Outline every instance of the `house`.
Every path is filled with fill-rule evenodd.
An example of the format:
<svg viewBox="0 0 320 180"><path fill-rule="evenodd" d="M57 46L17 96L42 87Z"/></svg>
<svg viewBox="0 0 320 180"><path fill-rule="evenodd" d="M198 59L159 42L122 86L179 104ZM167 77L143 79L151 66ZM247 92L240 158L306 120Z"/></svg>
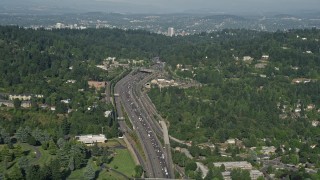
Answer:
<svg viewBox="0 0 320 180"><path fill-rule="evenodd" d="M297 108L293 111L296 113L300 113L302 111L301 108Z"/></svg>
<svg viewBox="0 0 320 180"><path fill-rule="evenodd" d="M110 61L114 62L116 58L117 57L109 57L104 60L109 61Z"/></svg>
<svg viewBox="0 0 320 180"><path fill-rule="evenodd" d="M258 69L263 69L268 65L265 63L257 63L259 64L255 64L255 68Z"/></svg>
<svg viewBox="0 0 320 180"><path fill-rule="evenodd" d="M102 89L100 88L105 88L107 84L107 82L101 81L103 82L95 81L88 81L88 84L90 88L94 88L98 90Z"/></svg>
<svg viewBox="0 0 320 180"><path fill-rule="evenodd" d="M14 107L14 105L12 101L2 100L0 100L0 106Z"/></svg>
<svg viewBox="0 0 320 180"><path fill-rule="evenodd" d="M105 110L104 115L106 118L110 116L112 112L113 111L106 111Z"/></svg>
<svg viewBox="0 0 320 180"><path fill-rule="evenodd" d="M26 101L31 100L31 95L9 95L9 100L11 100L18 99L22 101L22 100Z"/></svg>
<svg viewBox="0 0 320 180"><path fill-rule="evenodd" d="M60 101L65 104L69 104L71 101L71 99L65 99Z"/></svg>
<svg viewBox="0 0 320 180"><path fill-rule="evenodd" d="M107 139L104 134L94 135L88 134L90 135L85 135L75 136L76 140L85 144L91 145L95 143L105 143L105 142Z"/></svg>
<svg viewBox="0 0 320 180"><path fill-rule="evenodd" d="M226 171L221 173L223 177L224 180L232 180L231 176L231 172L230 171Z"/></svg>
<svg viewBox="0 0 320 180"><path fill-rule="evenodd" d="M229 139L224 143L231 144L235 144L236 143L236 139Z"/></svg>
<svg viewBox="0 0 320 180"><path fill-rule="evenodd" d="M104 70L108 70L108 66L104 65L97 65L96 67Z"/></svg>
<svg viewBox="0 0 320 180"><path fill-rule="evenodd" d="M261 60L269 60L269 55L262 55Z"/></svg>
<svg viewBox="0 0 320 180"><path fill-rule="evenodd" d="M243 59L244 62L248 62L253 60L255 59L250 56L244 56Z"/></svg>
<svg viewBox="0 0 320 180"><path fill-rule="evenodd" d="M318 121L312 121L312 126L315 127L319 126L320 122Z"/></svg>
<svg viewBox="0 0 320 180"><path fill-rule="evenodd" d="M14 107L14 105L13 101L4 100L0 100L0 106L1 106L12 107L10 108ZM29 101L21 101L21 107L26 108L30 108L31 106L31 102Z"/></svg>
<svg viewBox="0 0 320 180"><path fill-rule="evenodd" d="M267 155L274 154L276 150L277 149L273 146L267 147L269 146L262 146L262 148L261 153Z"/></svg>
<svg viewBox="0 0 320 180"><path fill-rule="evenodd" d="M48 107L48 105L46 104L42 104L39 106L43 109L47 109Z"/></svg>
<svg viewBox="0 0 320 180"><path fill-rule="evenodd" d="M315 109L315 105L314 104L310 104L307 106L307 110L310 111L314 109Z"/></svg>
<svg viewBox="0 0 320 180"><path fill-rule="evenodd" d="M143 64L144 62L144 60L133 60L132 62L134 65L139 64Z"/></svg>
<svg viewBox="0 0 320 180"><path fill-rule="evenodd" d="M226 170L238 169L251 170L252 170L252 166L249 162L245 161L241 161L237 162L217 162L212 164L216 167L221 167L222 163L224 165Z"/></svg>
<svg viewBox="0 0 320 180"><path fill-rule="evenodd" d="M30 108L31 106L31 102L29 101L22 101L21 103L21 107L26 108Z"/></svg>
<svg viewBox="0 0 320 180"><path fill-rule="evenodd" d="M75 80L69 79L71 80L67 80L66 83L71 83L72 84L76 83L76 80Z"/></svg>
<svg viewBox="0 0 320 180"><path fill-rule="evenodd" d="M296 78L292 80L292 83L295 84L306 83L310 83L311 81L311 79L301 78Z"/></svg>
<svg viewBox="0 0 320 180"><path fill-rule="evenodd" d="M34 94L34 97L39 98L44 98L44 95L40 94L36 94L35 96Z"/></svg>

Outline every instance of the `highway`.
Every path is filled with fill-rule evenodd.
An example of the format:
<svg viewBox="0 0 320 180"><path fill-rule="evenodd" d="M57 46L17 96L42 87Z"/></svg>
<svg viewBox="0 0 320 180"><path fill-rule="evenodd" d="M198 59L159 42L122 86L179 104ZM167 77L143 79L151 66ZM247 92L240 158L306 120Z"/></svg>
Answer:
<svg viewBox="0 0 320 180"><path fill-rule="evenodd" d="M146 161L142 163L142 164L146 172L146 176L150 178L173 178L169 170L167 154L166 147L163 146L158 139L158 138L154 131L154 123L151 126L152 120L145 108L141 104L140 100L136 95L137 92L136 85L150 74L142 72L132 72L126 76L122 79L115 85L114 92L116 108L117 108L119 122L121 131L127 133L131 130L127 126L123 120L124 118L124 114L122 111L122 107L126 112L133 126L133 129L136 133L141 143L144 152L145 158L139 158L139 161ZM158 127L156 131L159 131Z"/></svg>

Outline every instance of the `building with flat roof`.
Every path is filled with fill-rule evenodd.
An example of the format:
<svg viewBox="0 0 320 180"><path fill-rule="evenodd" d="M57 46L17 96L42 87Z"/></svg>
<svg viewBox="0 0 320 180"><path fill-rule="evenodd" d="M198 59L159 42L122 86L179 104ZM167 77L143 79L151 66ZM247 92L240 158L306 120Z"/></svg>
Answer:
<svg viewBox="0 0 320 180"><path fill-rule="evenodd" d="M173 35L174 37L175 32L173 27L169 27L168 30L168 36L172 37Z"/></svg>
<svg viewBox="0 0 320 180"><path fill-rule="evenodd" d="M91 145L95 143L106 143L104 142L108 140L107 139L104 134L94 135L88 134L90 135L85 135L75 136L76 140L77 140L85 144Z"/></svg>
<svg viewBox="0 0 320 180"><path fill-rule="evenodd" d="M101 81L103 82L95 81L88 81L88 84L90 88L94 88L100 90L98 89L105 88L107 84L107 82Z"/></svg>
<svg viewBox="0 0 320 180"><path fill-rule="evenodd" d="M223 163L224 165L226 170L239 169L237 168L247 170L252 170L252 166L249 162L245 161L240 161L238 162L219 162L213 163L215 167L220 167Z"/></svg>

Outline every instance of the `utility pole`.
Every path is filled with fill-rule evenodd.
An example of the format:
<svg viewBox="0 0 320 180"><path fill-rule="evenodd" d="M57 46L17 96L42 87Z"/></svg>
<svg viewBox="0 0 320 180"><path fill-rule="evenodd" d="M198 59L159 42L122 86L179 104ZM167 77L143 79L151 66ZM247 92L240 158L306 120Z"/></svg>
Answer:
<svg viewBox="0 0 320 180"><path fill-rule="evenodd" d="M102 135L103 133L104 127L102 127Z"/></svg>

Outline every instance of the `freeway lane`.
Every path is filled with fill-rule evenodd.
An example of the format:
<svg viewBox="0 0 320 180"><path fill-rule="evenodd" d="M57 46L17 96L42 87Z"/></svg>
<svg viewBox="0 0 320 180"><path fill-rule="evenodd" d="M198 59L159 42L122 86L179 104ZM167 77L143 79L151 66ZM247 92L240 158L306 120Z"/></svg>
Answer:
<svg viewBox="0 0 320 180"><path fill-rule="evenodd" d="M165 122L159 114L158 114L154 105L151 101L147 95L145 91L141 91L146 83L157 76L157 73L151 73L153 74L149 75L137 84L135 86L134 91L133 89L134 98L141 108L142 107L144 110L144 112L147 117L147 121L146 121L151 127L159 138L161 136L164 141L165 150L164 153L166 159L164 160L167 162L168 172L170 177L174 179L174 169L171 154L171 149L168 132L167 127ZM160 126L161 123L161 128Z"/></svg>
<svg viewBox="0 0 320 180"><path fill-rule="evenodd" d="M126 111L137 134L142 144L145 156L146 156L146 163L145 169L149 177L162 178L171 178L168 172L168 168L166 160L167 159L162 146L149 123L148 122L149 117L143 107L141 107L134 97L133 92L134 86L140 81L145 78L148 74L140 72L136 73L131 73L118 82L115 87L115 99L117 107L118 112L118 118L122 119L123 115L120 103L121 103ZM126 127L121 127L121 130L125 132L128 130Z"/></svg>

